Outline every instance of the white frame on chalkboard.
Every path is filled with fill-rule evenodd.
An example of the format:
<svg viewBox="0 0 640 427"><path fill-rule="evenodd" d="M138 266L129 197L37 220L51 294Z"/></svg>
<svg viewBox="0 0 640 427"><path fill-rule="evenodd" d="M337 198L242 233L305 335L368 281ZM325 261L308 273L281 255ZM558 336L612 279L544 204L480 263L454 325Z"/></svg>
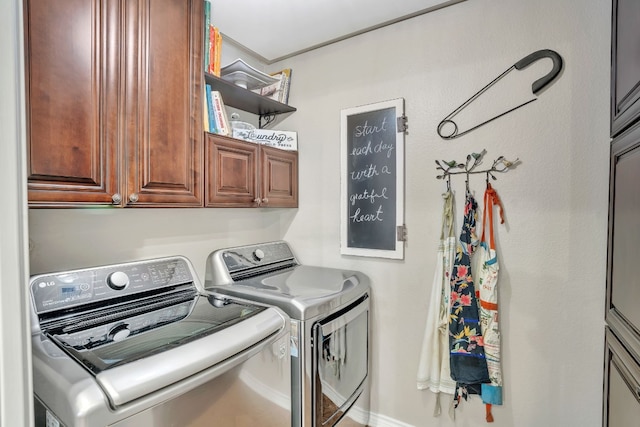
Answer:
<svg viewBox="0 0 640 427"><path fill-rule="evenodd" d="M349 198L348 191L348 130L347 121L349 116L391 108L395 108L396 147L396 220L395 229L404 225L404 138L405 132L397 129L398 118L404 118L404 98L389 100L341 110L341 246L341 255L349 255L396 259L404 259L404 241L395 240L395 249L391 250L348 247Z"/></svg>

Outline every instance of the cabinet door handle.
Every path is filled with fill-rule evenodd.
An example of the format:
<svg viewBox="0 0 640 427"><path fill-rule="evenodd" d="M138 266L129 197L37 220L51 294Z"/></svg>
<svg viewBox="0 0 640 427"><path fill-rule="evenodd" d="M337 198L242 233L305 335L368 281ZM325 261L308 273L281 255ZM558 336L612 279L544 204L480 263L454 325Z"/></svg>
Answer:
<svg viewBox="0 0 640 427"><path fill-rule="evenodd" d="M256 198L252 201L255 203L259 206L261 204L261 200L260 198Z"/></svg>
<svg viewBox="0 0 640 427"><path fill-rule="evenodd" d="M269 201L268 198L263 198L262 201L262 203L267 204L268 204Z"/></svg>
<svg viewBox="0 0 640 427"><path fill-rule="evenodd" d="M130 202L134 203L138 201L138 195L136 193L132 193L129 197Z"/></svg>
<svg viewBox="0 0 640 427"><path fill-rule="evenodd" d="M116 205L121 203L122 199L122 196L118 193L116 193L112 195L112 204Z"/></svg>

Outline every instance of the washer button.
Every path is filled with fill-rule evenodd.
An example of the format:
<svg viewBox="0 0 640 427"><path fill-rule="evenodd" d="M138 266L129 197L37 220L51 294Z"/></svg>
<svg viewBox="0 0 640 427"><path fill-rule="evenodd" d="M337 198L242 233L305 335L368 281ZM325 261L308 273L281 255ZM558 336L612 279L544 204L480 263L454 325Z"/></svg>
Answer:
<svg viewBox="0 0 640 427"><path fill-rule="evenodd" d="M118 271L109 275L106 280L109 287L115 290L121 290L125 288L129 283L129 278L125 272Z"/></svg>
<svg viewBox="0 0 640 427"><path fill-rule="evenodd" d="M256 249L253 253L254 259L258 261L261 261L264 257L265 256L264 252L260 249Z"/></svg>

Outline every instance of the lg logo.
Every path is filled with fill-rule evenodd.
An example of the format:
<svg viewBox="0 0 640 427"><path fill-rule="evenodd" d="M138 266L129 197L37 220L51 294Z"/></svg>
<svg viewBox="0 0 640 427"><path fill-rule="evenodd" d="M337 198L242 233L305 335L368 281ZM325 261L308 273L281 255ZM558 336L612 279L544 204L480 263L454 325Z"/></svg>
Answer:
<svg viewBox="0 0 640 427"><path fill-rule="evenodd" d="M55 281L43 281L38 284L39 287L42 288L48 287L55 286Z"/></svg>

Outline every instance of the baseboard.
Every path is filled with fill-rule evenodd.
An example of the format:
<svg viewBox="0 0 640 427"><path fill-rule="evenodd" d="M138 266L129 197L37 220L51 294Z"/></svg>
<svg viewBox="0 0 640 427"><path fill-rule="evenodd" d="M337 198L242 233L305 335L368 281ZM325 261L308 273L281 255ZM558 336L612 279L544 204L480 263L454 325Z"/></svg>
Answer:
<svg viewBox="0 0 640 427"><path fill-rule="evenodd" d="M414 427L414 426L394 419L386 416L373 413L369 413L369 422L368 426L371 427Z"/></svg>

